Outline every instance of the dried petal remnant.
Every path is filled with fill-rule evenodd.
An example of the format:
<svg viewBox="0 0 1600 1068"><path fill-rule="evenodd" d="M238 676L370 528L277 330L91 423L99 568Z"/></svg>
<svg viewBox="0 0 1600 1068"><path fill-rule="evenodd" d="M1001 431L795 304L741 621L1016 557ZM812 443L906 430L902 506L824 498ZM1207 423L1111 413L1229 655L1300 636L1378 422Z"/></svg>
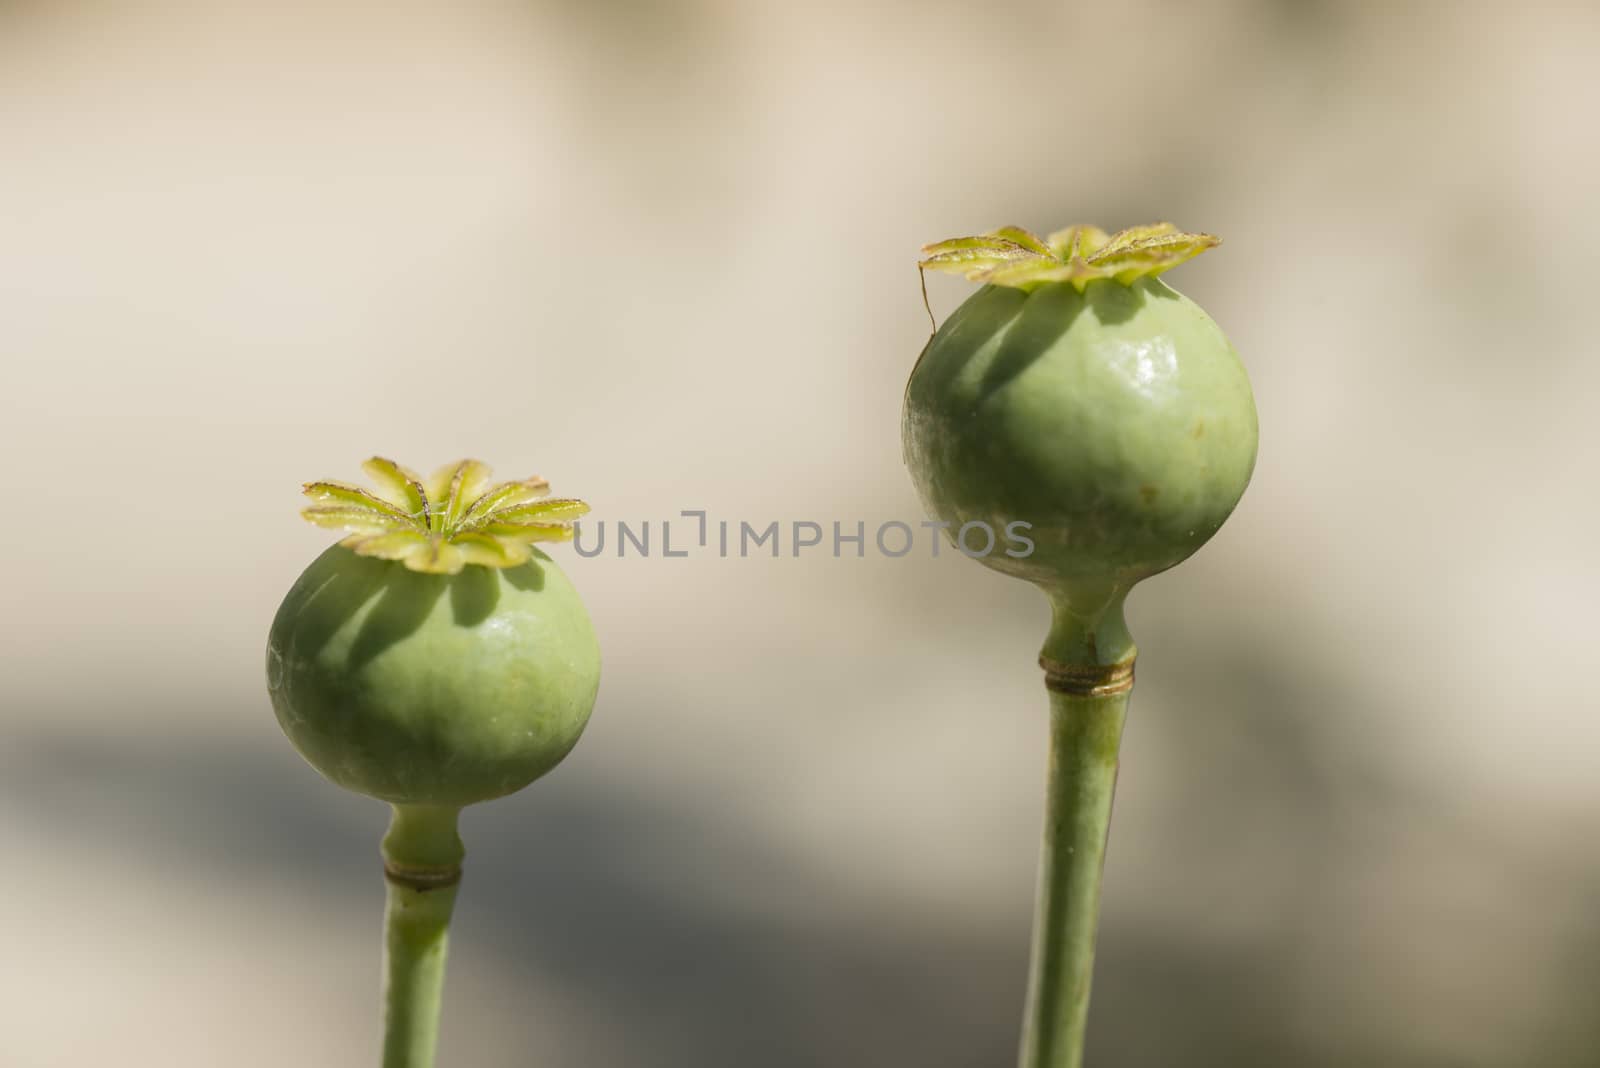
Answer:
<svg viewBox="0 0 1600 1068"><path fill-rule="evenodd" d="M469 564L501 568L519 566L530 559L534 542L572 540L574 533L573 521L589 512L588 505L577 499L549 497L549 482L539 477L492 484L488 465L469 459L446 465L426 479L386 458L372 457L362 466L374 483L374 490L330 480L306 483L302 492L314 503L301 511L304 518L317 525L350 532L340 544L362 555L400 561L413 571L454 574Z"/></svg>
<svg viewBox="0 0 1600 1068"><path fill-rule="evenodd" d="M960 274L972 281L1021 288L1065 280L1081 292L1090 281L1110 278L1126 285L1141 277L1157 275L1221 243L1215 235L1179 231L1173 224L1165 222L1131 227L1110 235L1096 226L1079 224L1054 232L1044 239L1020 227L1007 226L983 235L950 239L923 247L918 269Z"/></svg>

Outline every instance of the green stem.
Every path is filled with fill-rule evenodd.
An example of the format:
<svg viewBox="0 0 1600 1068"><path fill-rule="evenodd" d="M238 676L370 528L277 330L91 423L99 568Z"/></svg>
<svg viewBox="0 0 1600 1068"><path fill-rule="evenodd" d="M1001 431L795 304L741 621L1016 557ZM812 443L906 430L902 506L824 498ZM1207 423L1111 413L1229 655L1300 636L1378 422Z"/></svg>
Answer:
<svg viewBox="0 0 1600 1068"><path fill-rule="evenodd" d="M1103 865L1135 651L1122 620L1121 594L1082 615L1071 610L1063 597L1056 600L1055 624L1042 656L1051 702L1051 742L1046 813L1038 886L1031 969L1020 1059L1021 1068L1079 1068L1082 1064L1098 918Z"/></svg>
<svg viewBox="0 0 1600 1068"><path fill-rule="evenodd" d="M464 850L457 831L458 807L396 804L382 847L388 890L385 924L384 1048L383 1068L429 1068L433 1066L448 944L448 927L458 887Z"/></svg>

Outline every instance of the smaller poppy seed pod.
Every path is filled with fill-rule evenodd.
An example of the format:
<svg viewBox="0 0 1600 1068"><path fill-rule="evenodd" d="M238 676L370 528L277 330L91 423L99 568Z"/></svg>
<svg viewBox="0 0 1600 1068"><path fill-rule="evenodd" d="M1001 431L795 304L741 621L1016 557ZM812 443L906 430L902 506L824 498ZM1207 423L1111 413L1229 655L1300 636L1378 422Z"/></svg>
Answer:
<svg viewBox="0 0 1600 1068"><path fill-rule="evenodd" d="M991 535L1024 533L1032 549L982 555L985 565L1039 585L1052 601L1053 620L1040 657L1051 702L1051 760L1032 958L1020 1063L1023 1068L1081 1068L1106 840L1136 651L1124 621L1123 601L1133 585L1188 558L1220 528L1242 496L1254 467L1259 423L1244 368L1218 326L1198 306L1159 280L1165 270L1219 243L1209 234L1187 234L1164 222L1109 234L1093 226L1073 226L1041 238L1017 226L927 246L920 267L959 273L985 284L937 329L913 370L906 388L902 426L905 462L925 506L957 538L971 524L986 525Z"/></svg>
<svg viewBox="0 0 1600 1068"><path fill-rule="evenodd" d="M580 500L550 498L543 478L491 484L488 467L471 459L447 466L426 480L387 459L373 458L364 465L375 490L336 482L310 482L303 489L313 502L302 514L318 525L350 532L318 557L293 585L272 622L267 647L268 692L280 725L297 750L324 776L340 786L390 803L394 814L381 846L387 883L384 1068L430 1068L433 1062L449 925L464 852L456 827L461 807L518 791L556 766L577 742L590 716L599 684L600 654L594 630L577 592L561 569L532 543L572 539L572 521L589 510Z"/></svg>
<svg viewBox="0 0 1600 1068"><path fill-rule="evenodd" d="M553 768L574 747L589 718L598 687L601 658L592 625L577 592L559 567L529 542L570 537L569 520L587 509L578 502L548 499L543 481L489 487L487 467L469 460L442 470L429 488L407 473L399 519L356 487L314 482L307 491L322 503L306 511L315 522L370 523L319 556L293 586L277 613L268 640L268 688L280 725L298 750L326 778L349 789L393 803L462 806L514 793ZM368 466L388 471L388 461L374 460ZM473 505L496 491L500 500Z"/></svg>

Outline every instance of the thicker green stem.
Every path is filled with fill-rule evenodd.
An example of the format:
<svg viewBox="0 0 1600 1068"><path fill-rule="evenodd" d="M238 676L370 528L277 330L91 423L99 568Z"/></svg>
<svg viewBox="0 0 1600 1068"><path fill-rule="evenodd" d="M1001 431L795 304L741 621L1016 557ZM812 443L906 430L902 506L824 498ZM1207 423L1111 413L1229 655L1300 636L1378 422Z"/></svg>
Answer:
<svg viewBox="0 0 1600 1068"><path fill-rule="evenodd" d="M448 943L448 928L460 878L464 850L457 831L458 807L396 804L382 847L388 890L385 924L384 1038L383 1068L433 1068Z"/></svg>
<svg viewBox="0 0 1600 1068"><path fill-rule="evenodd" d="M1118 594L1083 615L1070 610L1064 598L1056 598L1055 623L1041 659L1051 694L1051 738L1047 800L1036 907L1031 969L1020 1058L1021 1068L1078 1068L1082 1065L1099 910L1102 874L1135 650L1122 619L1122 596Z"/></svg>

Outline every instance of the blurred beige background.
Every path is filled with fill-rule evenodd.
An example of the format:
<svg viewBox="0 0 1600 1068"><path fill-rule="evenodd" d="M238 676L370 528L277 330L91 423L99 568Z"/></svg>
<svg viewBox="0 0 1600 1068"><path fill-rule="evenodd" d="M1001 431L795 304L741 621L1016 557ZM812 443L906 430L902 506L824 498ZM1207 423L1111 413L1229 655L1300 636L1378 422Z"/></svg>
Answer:
<svg viewBox="0 0 1600 1068"><path fill-rule="evenodd" d="M10 571L0 612L0 854L8 864L0 972L0 1065L340 1066L376 1063L381 808L326 785L283 743L265 698L261 649L276 602L328 537L295 518L300 480L354 476L373 451L422 467L471 454L589 499L603 518L658 522L688 507L750 521L921 519L898 455L899 395L928 330L912 259L923 241L1003 224L1175 222L1225 235L1225 246L1172 276L1226 327L1252 373L1262 418L1262 459L1239 513L1195 560L1136 593L1130 616L1143 653L1113 835L1090 1056L1097 1068L1381 1065L1411 1068L1600 1066L1600 687L1594 679L1599 365L1595 349L1600 15L1577 5L1238 3L194 3L0 2L0 424L9 506L0 541ZM589 735L561 771L517 798L471 813L440 1060L449 1066L999 1066L1014 1057L1041 807L1046 702L1033 659L1047 616L1039 596L957 558L587 559L556 549L596 616L608 669ZM935 312L953 309L968 287L933 279Z"/></svg>

